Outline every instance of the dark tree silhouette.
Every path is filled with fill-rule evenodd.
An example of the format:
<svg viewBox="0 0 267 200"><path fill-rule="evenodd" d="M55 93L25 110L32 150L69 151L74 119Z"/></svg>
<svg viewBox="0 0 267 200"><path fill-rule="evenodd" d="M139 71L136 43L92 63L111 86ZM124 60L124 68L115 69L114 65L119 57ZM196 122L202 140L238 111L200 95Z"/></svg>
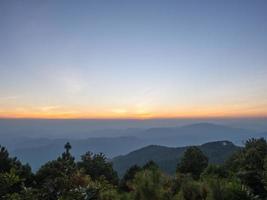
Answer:
<svg viewBox="0 0 267 200"><path fill-rule="evenodd" d="M177 166L177 171L183 173L190 173L194 179L199 179L200 175L203 171L208 165L208 159L199 148L195 147L189 147L185 152L183 157L181 161Z"/></svg>
<svg viewBox="0 0 267 200"><path fill-rule="evenodd" d="M94 181L102 176L106 178L105 179L111 183L116 184L118 184L118 178L117 173L113 168L112 163L108 162L108 161L104 154L100 153L98 154L94 154L90 152L85 153L87 154L82 155L82 161L78 162L78 166L79 168L84 170L86 174L90 175L90 176Z"/></svg>
<svg viewBox="0 0 267 200"><path fill-rule="evenodd" d="M69 151L72 147L71 146L69 142L67 142L64 147L66 151L66 154L70 154Z"/></svg>

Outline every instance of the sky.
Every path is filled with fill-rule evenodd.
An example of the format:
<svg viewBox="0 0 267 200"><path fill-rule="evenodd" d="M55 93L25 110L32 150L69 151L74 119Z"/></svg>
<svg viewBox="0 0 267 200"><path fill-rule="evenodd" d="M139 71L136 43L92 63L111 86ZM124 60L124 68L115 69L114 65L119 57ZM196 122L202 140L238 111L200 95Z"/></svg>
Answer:
<svg viewBox="0 0 267 200"><path fill-rule="evenodd" d="M138 0L134 1L126 0L87 1L83 0L74 1L34 0L21 1L17 0L1 0L0 5L0 118L163 118L220 117L256 117L267 116L267 0L231 0L216 1L180 0L174 1L168 0L156 1Z"/></svg>

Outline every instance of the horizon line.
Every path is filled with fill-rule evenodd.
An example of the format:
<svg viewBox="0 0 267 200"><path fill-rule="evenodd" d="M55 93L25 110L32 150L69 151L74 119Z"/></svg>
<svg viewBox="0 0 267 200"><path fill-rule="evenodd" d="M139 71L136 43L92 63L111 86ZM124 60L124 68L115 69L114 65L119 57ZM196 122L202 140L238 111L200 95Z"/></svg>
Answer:
<svg viewBox="0 0 267 200"><path fill-rule="evenodd" d="M184 120L182 119L188 120L192 120L211 119L263 119L267 118L267 114L266 116L208 116L188 117L150 117L146 118L136 117L132 117L126 118L128 117L122 118L118 117L114 118L110 117L98 117L100 118L94 117L65 117L67 118L61 117L1 117L0 115L0 120L46 120L119 120L136 120L140 121L159 120Z"/></svg>

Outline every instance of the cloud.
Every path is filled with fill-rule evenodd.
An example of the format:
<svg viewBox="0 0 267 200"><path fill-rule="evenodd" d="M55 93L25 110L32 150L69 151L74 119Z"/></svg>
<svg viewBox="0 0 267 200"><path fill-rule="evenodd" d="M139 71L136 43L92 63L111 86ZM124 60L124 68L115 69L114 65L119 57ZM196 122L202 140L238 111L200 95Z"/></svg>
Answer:
<svg viewBox="0 0 267 200"><path fill-rule="evenodd" d="M46 106L38 107L38 109L44 112L47 112L56 110L62 107L57 105L53 106L52 104L52 106L50 105L48 106Z"/></svg>

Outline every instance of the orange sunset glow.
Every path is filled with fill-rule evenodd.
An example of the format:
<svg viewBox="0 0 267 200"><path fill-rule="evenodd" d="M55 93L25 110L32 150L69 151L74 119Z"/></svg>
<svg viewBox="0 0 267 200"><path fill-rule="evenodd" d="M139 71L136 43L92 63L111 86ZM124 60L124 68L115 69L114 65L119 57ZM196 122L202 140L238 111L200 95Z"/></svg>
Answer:
<svg viewBox="0 0 267 200"><path fill-rule="evenodd" d="M224 106L226 107L222 107L210 108L206 107L200 108L188 108L172 110L161 110L159 111L147 109L140 109L136 110L132 109L112 109L104 111L100 111L96 110L94 112L90 111L86 111L81 108L79 109L69 109L52 108L32 109L34 108L22 109L21 108L13 111L2 112L1 115L2 118L29 118L52 119L125 119L143 119L166 118L215 118L219 117L232 118L240 117L238 118L249 117L266 117L267 113L265 110L255 109L257 108L244 109L237 106L230 107Z"/></svg>

